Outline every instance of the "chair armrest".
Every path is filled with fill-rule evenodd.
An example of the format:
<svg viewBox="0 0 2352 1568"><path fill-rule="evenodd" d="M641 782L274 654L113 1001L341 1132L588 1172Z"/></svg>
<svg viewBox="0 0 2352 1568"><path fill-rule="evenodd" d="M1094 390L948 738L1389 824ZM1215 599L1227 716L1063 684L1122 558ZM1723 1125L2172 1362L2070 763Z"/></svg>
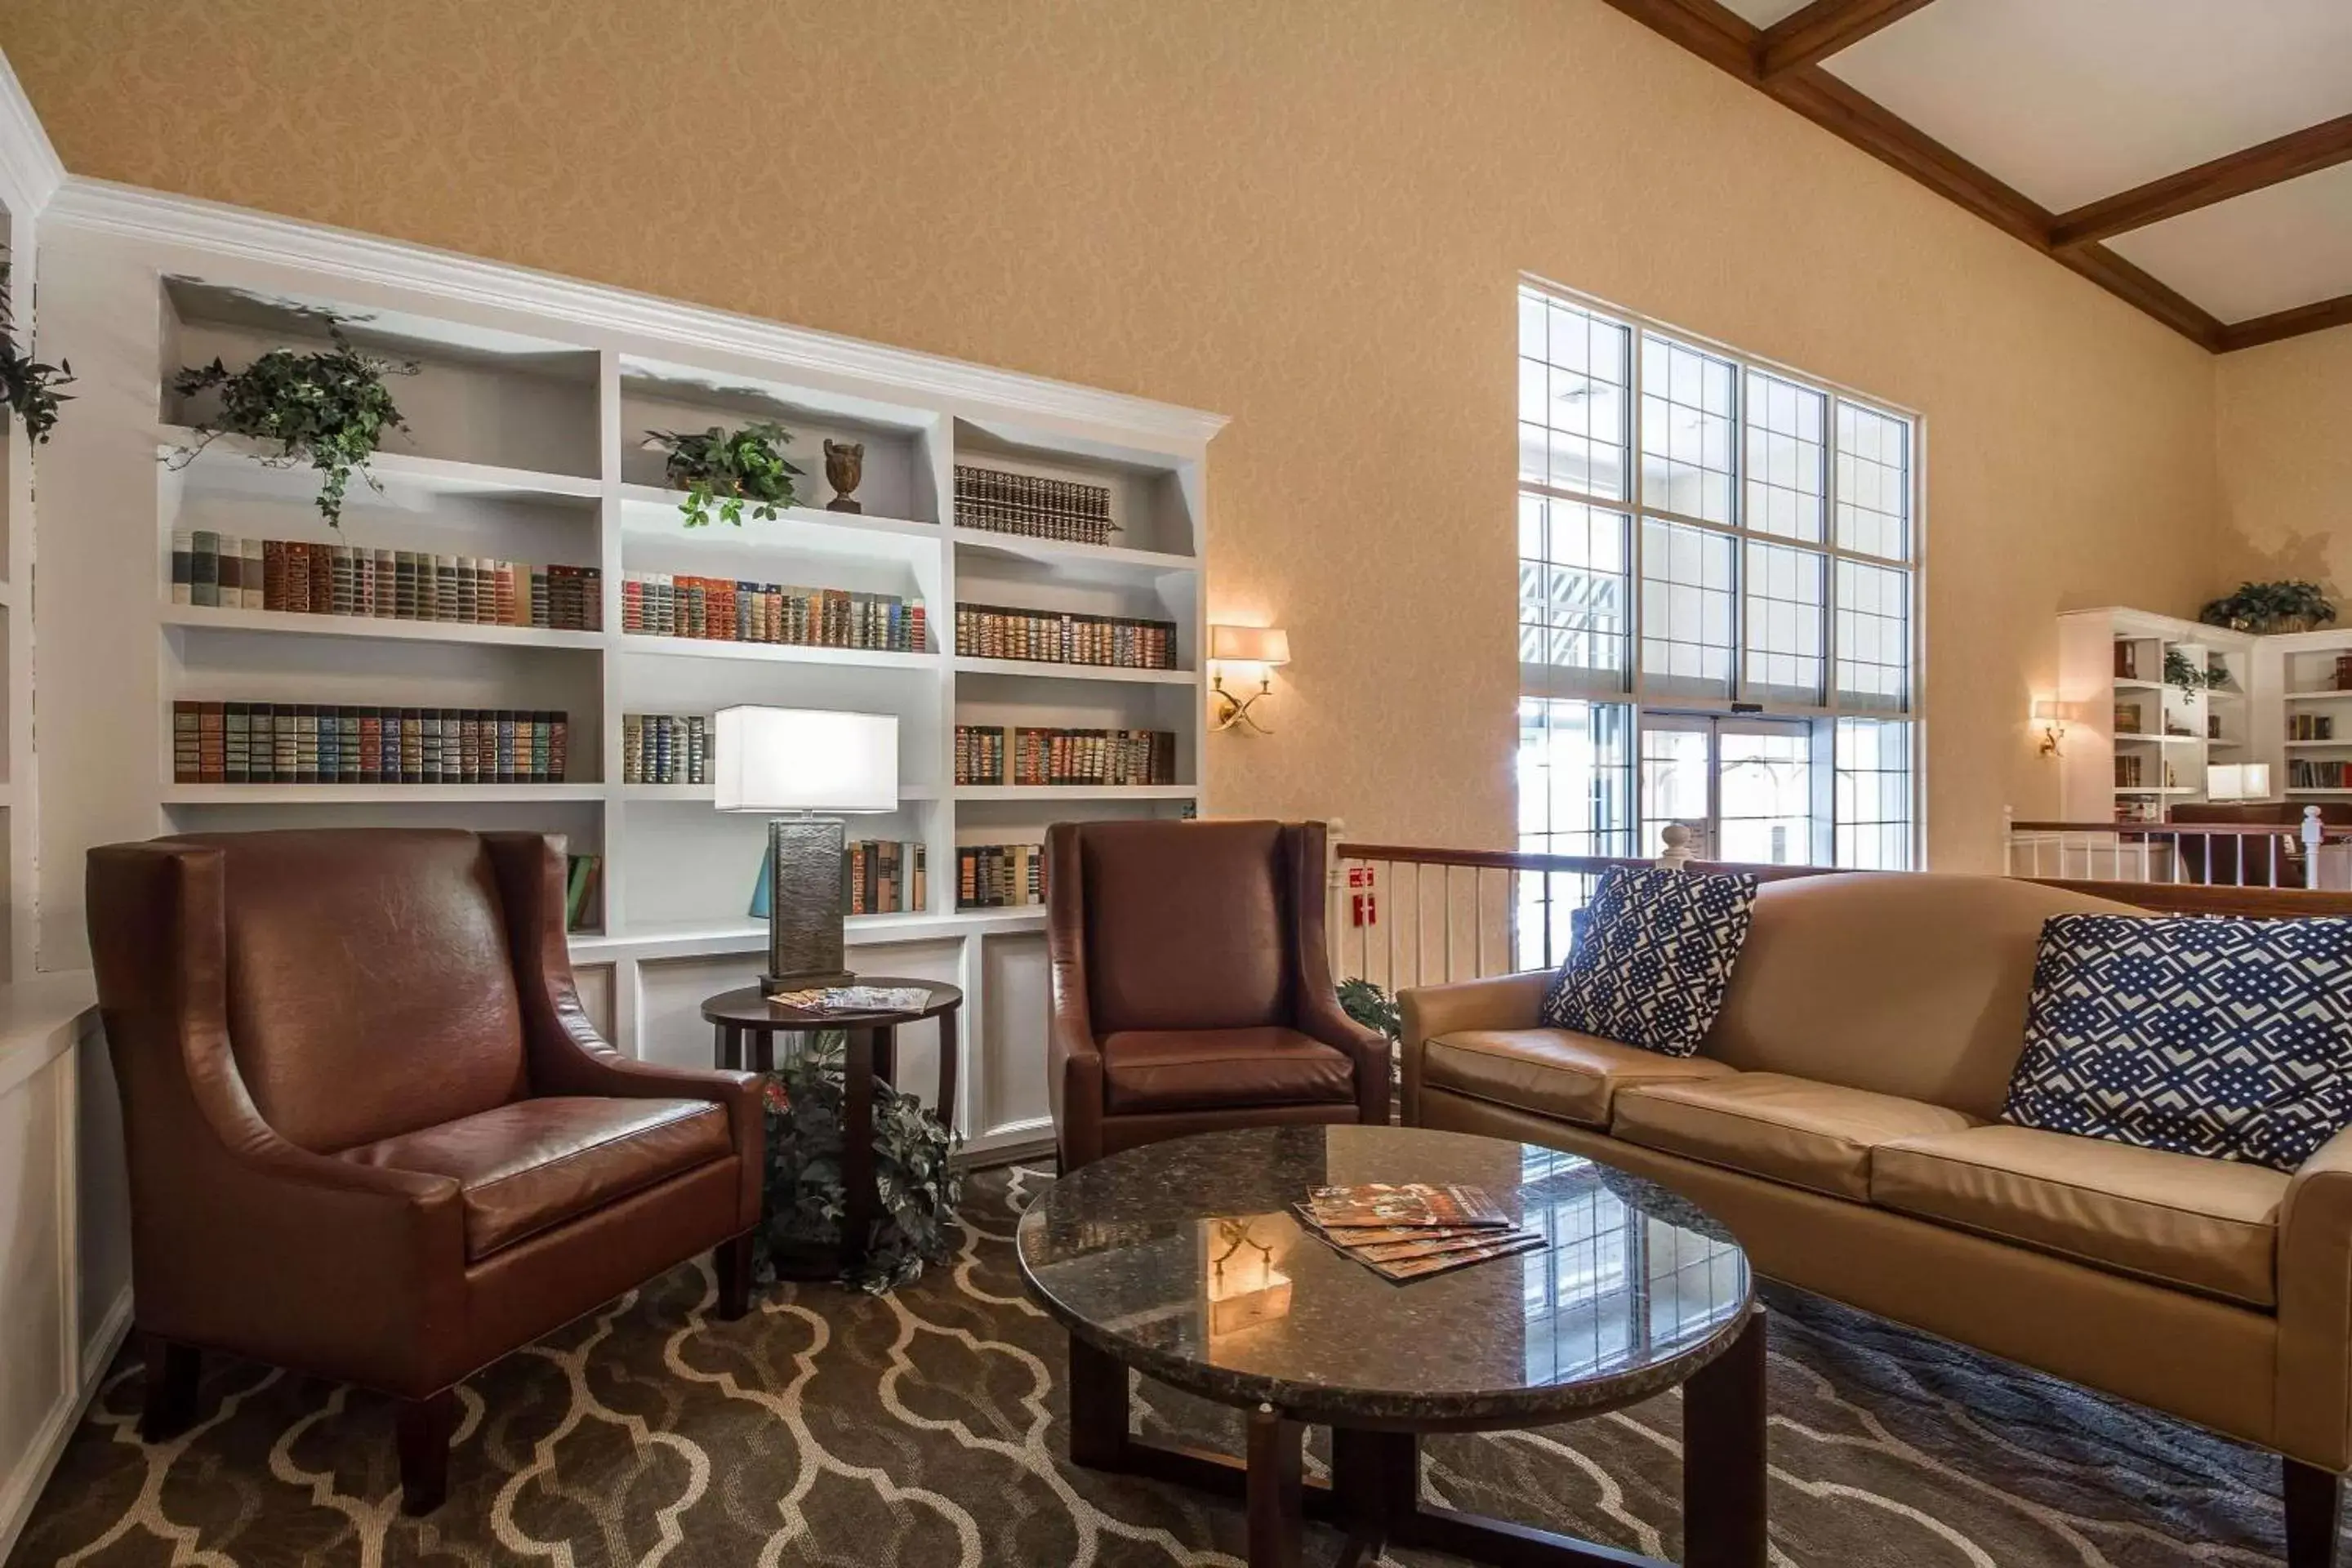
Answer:
<svg viewBox="0 0 2352 1568"><path fill-rule="evenodd" d="M761 1212L764 1156L764 1110L759 1074L674 1067L629 1058L603 1038L580 1003L564 931L564 859L557 839L530 832L483 834L499 885L524 1021L530 1079L537 1094L593 1097L698 1100L719 1104L728 1112L732 1147L741 1164L737 1221L743 1229L758 1224Z"/></svg>
<svg viewBox="0 0 2352 1568"><path fill-rule="evenodd" d="M1353 1060L1360 1123L1386 1125L1390 1113L1392 1043L1379 1031L1361 1025L1347 1014L1338 999L1335 986L1310 974L1301 976L1301 994L1294 1012L1295 1027L1310 1037L1347 1053Z"/></svg>
<svg viewBox="0 0 2352 1568"><path fill-rule="evenodd" d="M1090 994L1084 935L1082 845L1076 824L1055 824L1048 827L1046 844L1047 932L1050 975L1047 1051L1048 1089L1062 1170L1066 1173L1101 1156L1106 1089L1098 1042L1091 1024Z"/></svg>
<svg viewBox="0 0 2352 1568"><path fill-rule="evenodd" d="M1520 1029L1538 1026L1540 1001L1555 978L1553 971L1542 970L1433 986L1409 987L1400 991L1402 1121L1418 1126L1424 1050L1429 1038L1473 1029Z"/></svg>
<svg viewBox="0 0 2352 1568"><path fill-rule="evenodd" d="M2294 1174L2281 1211L2277 1258L2279 1345L2274 1447L2294 1458L2337 1471L2352 1463L2352 1129L2336 1134Z"/></svg>

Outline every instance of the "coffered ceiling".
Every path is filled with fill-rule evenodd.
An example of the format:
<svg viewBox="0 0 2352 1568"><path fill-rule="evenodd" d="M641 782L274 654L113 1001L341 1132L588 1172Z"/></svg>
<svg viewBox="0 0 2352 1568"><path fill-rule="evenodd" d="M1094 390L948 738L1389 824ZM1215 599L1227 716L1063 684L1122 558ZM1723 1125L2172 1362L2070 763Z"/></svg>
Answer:
<svg viewBox="0 0 2352 1568"><path fill-rule="evenodd" d="M1917 179L2217 353L2352 322L2352 0L1609 0L1610 4Z"/></svg>

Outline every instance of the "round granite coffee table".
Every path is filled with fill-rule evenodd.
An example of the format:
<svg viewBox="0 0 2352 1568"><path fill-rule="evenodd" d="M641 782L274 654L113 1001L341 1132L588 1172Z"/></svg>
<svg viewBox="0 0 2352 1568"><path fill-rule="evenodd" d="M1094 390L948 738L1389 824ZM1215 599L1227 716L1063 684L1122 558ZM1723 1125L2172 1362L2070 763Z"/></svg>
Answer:
<svg viewBox="0 0 2352 1568"><path fill-rule="evenodd" d="M1633 1566L1654 1560L1515 1524L1421 1504L1419 1434L1530 1427L1590 1417L1684 1386L1685 1563L1696 1568L1759 1568L1766 1562L1764 1320L1744 1254L1717 1221L1660 1186L1580 1155L1482 1137L1385 1126L1293 1126L1199 1134L1113 1154L1059 1179L1022 1217L1017 1249L1029 1293L1069 1331L1070 1455L1077 1464L1213 1489L1246 1499L1251 1568L1295 1568L1306 1516L1331 1521L1349 1535L1343 1563L1369 1560L1386 1543L1433 1549L1486 1563ZM1318 1238L1292 1211L1312 1186L1412 1181L1478 1185L1547 1238L1538 1249L1395 1284ZM1145 1443L1129 1432L1129 1370L1247 1411L1247 1460ZM1329 1485L1303 1480L1303 1426L1332 1427Z"/></svg>

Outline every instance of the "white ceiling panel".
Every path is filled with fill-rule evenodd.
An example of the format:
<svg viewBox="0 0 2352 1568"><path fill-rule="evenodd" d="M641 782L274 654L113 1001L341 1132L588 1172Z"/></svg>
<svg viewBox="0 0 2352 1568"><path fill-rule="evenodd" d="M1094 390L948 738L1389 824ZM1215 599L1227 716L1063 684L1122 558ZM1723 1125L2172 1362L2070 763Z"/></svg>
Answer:
<svg viewBox="0 0 2352 1568"><path fill-rule="evenodd" d="M1767 27L1802 8L1809 0L1726 0L1727 7L1758 27Z"/></svg>
<svg viewBox="0 0 2352 1568"><path fill-rule="evenodd" d="M2229 323L2352 293L2352 163L2266 188L2107 240L2110 248Z"/></svg>
<svg viewBox="0 0 2352 1568"><path fill-rule="evenodd" d="M2053 211L2063 211L2352 111L2352 0L1937 0L1825 61L1825 68L1891 112ZM1740 12L1780 9L1748 0Z"/></svg>

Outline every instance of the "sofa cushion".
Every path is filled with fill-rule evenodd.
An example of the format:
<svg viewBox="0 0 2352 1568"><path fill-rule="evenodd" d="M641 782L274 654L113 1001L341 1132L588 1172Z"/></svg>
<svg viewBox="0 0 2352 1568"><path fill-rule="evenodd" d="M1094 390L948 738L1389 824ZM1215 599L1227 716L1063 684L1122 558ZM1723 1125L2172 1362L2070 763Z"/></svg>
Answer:
<svg viewBox="0 0 2352 1568"><path fill-rule="evenodd" d="M1672 1056L1692 1056L1714 1022L1748 930L1758 885L1753 876L1716 876L1665 868L1615 867L1605 873L1589 908L1587 922L1539 1008L1540 1023Z"/></svg>
<svg viewBox="0 0 2352 1568"><path fill-rule="evenodd" d="M2008 1240L2098 1267L2267 1309L2276 1302L2274 1259L2278 1217L2291 1178L2264 1168L2024 1128L1994 1125L1885 1144L1874 1156L1870 1195L1881 1206Z"/></svg>
<svg viewBox="0 0 2352 1568"><path fill-rule="evenodd" d="M452 1177L460 1184L468 1258L474 1260L731 1152L731 1133L724 1107L707 1100L548 1097L521 1100L464 1118L342 1151L339 1157L354 1163Z"/></svg>
<svg viewBox="0 0 2352 1568"><path fill-rule="evenodd" d="M1265 1026L1214 1030L1118 1032L1101 1041L1107 1105L1115 1115L1351 1100L1356 1097L1351 1057L1289 1027Z"/></svg>
<svg viewBox="0 0 2352 1568"><path fill-rule="evenodd" d="M2161 918L2076 914L2050 919L2042 935L2025 1044L2001 1119L2016 1125L2292 1172L2352 1120L2352 919L2272 921L2207 917Z"/></svg>
<svg viewBox="0 0 2352 1568"><path fill-rule="evenodd" d="M1463 1030L1426 1041L1421 1074L1424 1085L1604 1130L1609 1124L1612 1098L1619 1089L1637 1083L1687 1081L1729 1074L1733 1069L1703 1057L1675 1058L1564 1029Z"/></svg>
<svg viewBox="0 0 2352 1568"><path fill-rule="evenodd" d="M1969 1128L1975 1121L1964 1113L1909 1100L1769 1073L1738 1073L1695 1082L1628 1088L1615 1096L1612 1131L1627 1142L1856 1201L1868 1199L1873 1151L1886 1142Z"/></svg>

